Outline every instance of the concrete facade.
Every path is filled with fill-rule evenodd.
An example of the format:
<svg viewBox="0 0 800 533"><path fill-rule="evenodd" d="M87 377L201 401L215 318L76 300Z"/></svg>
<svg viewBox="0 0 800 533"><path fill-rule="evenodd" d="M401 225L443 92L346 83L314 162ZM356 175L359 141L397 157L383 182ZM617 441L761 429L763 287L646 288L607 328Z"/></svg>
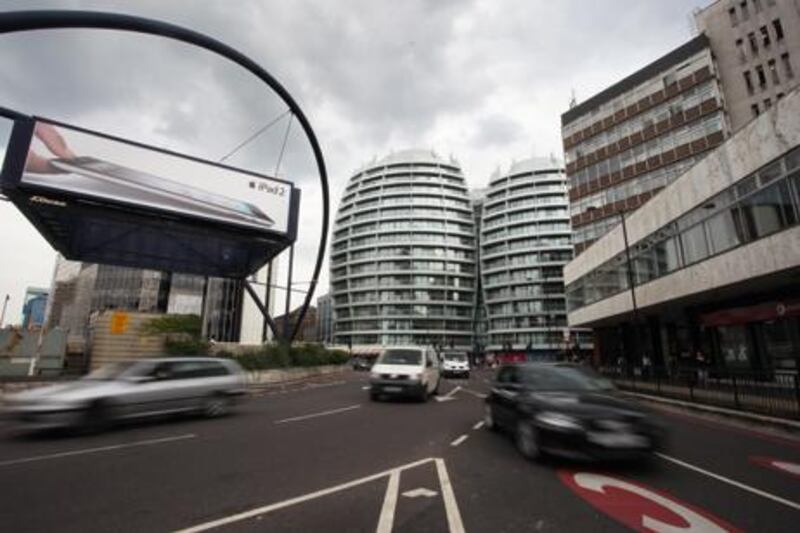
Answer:
<svg viewBox="0 0 800 533"><path fill-rule="evenodd" d="M726 103L726 107L732 130L736 131L760 113L765 111L800 83L800 3L796 0L718 0L694 14L698 30L704 33L710 41Z"/></svg>

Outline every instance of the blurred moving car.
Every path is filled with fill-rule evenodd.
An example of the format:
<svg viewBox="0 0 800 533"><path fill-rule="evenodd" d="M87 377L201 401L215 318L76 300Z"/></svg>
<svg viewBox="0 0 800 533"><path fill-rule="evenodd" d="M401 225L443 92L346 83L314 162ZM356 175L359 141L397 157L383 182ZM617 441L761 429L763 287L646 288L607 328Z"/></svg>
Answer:
<svg viewBox="0 0 800 533"><path fill-rule="evenodd" d="M489 429L503 429L513 433L517 448L524 457L535 460L545 455L556 455L576 459L619 459L644 457L661 446L663 439L663 430L652 414L637 404L621 396L610 382L585 367L563 363L524 363L503 366L499 369L489 395L486 399L484 422Z"/></svg>
<svg viewBox="0 0 800 533"><path fill-rule="evenodd" d="M425 402L432 395L438 393L440 378L439 363L438 358L433 348L413 347L396 347L386 348L373 365L370 378L370 398L374 401L385 395L413 397Z"/></svg>
<svg viewBox="0 0 800 533"><path fill-rule="evenodd" d="M451 351L446 351L442 353L442 366L441 370L444 377L449 377L453 376L458 377L469 378L470 372L470 367L467 355L465 352Z"/></svg>
<svg viewBox="0 0 800 533"><path fill-rule="evenodd" d="M7 414L32 430L63 427L80 427L99 430L116 421L186 412L197 412L209 417L221 416L228 413L234 404L236 397L245 393L246 385L244 374L240 366L233 360L201 357L184 357L180 358L159 358L122 361L101 367L78 381L38 388L7 396L5 401Z"/></svg>
<svg viewBox="0 0 800 533"><path fill-rule="evenodd" d="M351 362L353 370L358 371L368 371L372 368L374 360L369 359L364 357L359 357L357 356L352 358Z"/></svg>

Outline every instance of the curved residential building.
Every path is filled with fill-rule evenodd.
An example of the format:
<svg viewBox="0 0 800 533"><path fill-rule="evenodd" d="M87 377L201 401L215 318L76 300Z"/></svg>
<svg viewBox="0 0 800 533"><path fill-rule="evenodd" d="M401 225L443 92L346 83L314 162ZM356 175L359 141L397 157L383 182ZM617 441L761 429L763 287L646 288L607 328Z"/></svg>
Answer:
<svg viewBox="0 0 800 533"><path fill-rule="evenodd" d="M339 344L368 345L385 345L438 343L470 350L472 346L473 314L475 303L475 240L473 216L464 177L456 163L442 159L430 151L410 150L393 154L367 166L351 177L341 202L335 223L331 254L331 285L336 321L335 342Z"/></svg>
<svg viewBox="0 0 800 533"><path fill-rule="evenodd" d="M566 177L562 163L554 158L535 158L513 164L507 173L495 175L490 181L483 207L481 235L481 266L482 288L488 322L488 336L487 351L496 353L523 352L529 356L558 355L573 347L575 341L567 335L565 296L562 268L573 256Z"/></svg>

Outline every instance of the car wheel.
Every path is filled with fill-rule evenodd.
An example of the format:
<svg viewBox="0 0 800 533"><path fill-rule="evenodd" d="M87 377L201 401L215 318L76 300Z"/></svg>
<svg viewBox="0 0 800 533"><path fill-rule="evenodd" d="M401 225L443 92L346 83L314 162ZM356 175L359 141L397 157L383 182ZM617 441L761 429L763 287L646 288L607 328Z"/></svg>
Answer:
<svg viewBox="0 0 800 533"><path fill-rule="evenodd" d="M380 400L380 396L378 393L374 392L370 392L370 400L374 402L376 402Z"/></svg>
<svg viewBox="0 0 800 533"><path fill-rule="evenodd" d="M222 394L215 394L204 400L202 411L204 416L211 418L220 417L228 414L231 408L232 402L231 398L229 396Z"/></svg>
<svg viewBox="0 0 800 533"><path fill-rule="evenodd" d="M495 420L493 410L489 404L484 404L484 416L483 420L486 428L493 431L498 431L498 427Z"/></svg>
<svg viewBox="0 0 800 533"><path fill-rule="evenodd" d="M541 452L539 444L539 439L537 431L533 425L528 421L524 420L520 420L517 425L515 439L517 448L524 457L529 460L539 460L541 457Z"/></svg>

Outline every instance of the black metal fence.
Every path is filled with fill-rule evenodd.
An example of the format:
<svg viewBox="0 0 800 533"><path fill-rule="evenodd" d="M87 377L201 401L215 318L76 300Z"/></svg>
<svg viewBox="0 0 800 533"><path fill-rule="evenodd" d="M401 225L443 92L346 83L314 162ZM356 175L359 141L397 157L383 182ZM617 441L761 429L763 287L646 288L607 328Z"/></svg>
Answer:
<svg viewBox="0 0 800 533"><path fill-rule="evenodd" d="M800 380L797 373L782 373L776 372L748 373L700 369L684 369L670 375L651 369L634 368L628 371L618 368L605 368L600 371L623 390L672 398L696 403L716 406L780 417L800 419Z"/></svg>

